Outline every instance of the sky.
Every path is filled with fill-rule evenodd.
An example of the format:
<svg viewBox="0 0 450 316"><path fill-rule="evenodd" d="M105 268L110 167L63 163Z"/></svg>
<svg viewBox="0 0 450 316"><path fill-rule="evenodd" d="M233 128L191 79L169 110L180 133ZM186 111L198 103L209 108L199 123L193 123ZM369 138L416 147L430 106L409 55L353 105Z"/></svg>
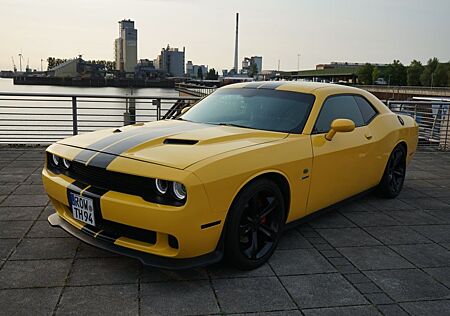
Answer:
<svg viewBox="0 0 450 316"><path fill-rule="evenodd" d="M450 0L247 0L39 0L0 0L0 69L12 69L11 55L19 66L18 54L22 52L25 64L29 57L30 67L40 69L40 60L49 57L72 58L82 53L84 59L114 60L113 42L118 35L118 21L125 18L134 20L138 33L138 58L154 59L160 52L162 47L186 47L186 60L192 60L194 64L204 64L217 70L232 68L234 56L235 12L240 12L239 61L245 56L263 55L263 69L277 69L280 60L280 70L297 70L299 60L301 69L313 69L316 64L337 61L387 63L397 58L406 65L414 58L423 62L435 56L444 61L450 61Z"/></svg>

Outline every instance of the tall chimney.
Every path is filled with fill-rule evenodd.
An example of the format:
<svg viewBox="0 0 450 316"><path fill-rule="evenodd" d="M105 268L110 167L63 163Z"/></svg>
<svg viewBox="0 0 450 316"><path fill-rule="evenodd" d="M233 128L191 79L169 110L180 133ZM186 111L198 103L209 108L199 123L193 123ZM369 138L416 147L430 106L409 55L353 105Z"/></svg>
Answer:
<svg viewBox="0 0 450 316"><path fill-rule="evenodd" d="M236 27L235 44L235 49L234 64L234 68L236 75L238 72L238 43L239 25L239 13L236 13Z"/></svg>

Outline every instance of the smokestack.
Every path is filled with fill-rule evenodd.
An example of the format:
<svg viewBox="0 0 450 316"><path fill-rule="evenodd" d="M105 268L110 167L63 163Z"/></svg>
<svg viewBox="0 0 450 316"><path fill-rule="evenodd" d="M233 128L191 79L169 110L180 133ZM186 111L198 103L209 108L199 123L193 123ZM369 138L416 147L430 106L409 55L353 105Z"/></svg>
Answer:
<svg viewBox="0 0 450 316"><path fill-rule="evenodd" d="M238 72L238 43L239 25L239 13L236 13L236 27L235 44L235 49L234 64L234 68L236 75Z"/></svg>

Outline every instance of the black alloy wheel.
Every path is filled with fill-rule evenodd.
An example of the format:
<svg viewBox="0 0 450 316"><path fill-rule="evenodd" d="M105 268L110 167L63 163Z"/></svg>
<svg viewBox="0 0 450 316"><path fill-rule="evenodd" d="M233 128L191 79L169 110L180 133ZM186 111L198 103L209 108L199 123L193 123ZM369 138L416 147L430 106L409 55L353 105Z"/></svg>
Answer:
<svg viewBox="0 0 450 316"><path fill-rule="evenodd" d="M382 180L379 187L381 194L385 197L389 198L393 198L397 196L401 191L404 183L406 172L406 151L404 146L400 145L395 147L389 158Z"/></svg>
<svg viewBox="0 0 450 316"><path fill-rule="evenodd" d="M231 263L241 269L253 269L265 263L275 250L278 241L283 228L284 220L284 201L278 186L269 180L263 179L258 179L243 189L234 203L231 210L229 222L227 226L226 245L226 254Z"/></svg>

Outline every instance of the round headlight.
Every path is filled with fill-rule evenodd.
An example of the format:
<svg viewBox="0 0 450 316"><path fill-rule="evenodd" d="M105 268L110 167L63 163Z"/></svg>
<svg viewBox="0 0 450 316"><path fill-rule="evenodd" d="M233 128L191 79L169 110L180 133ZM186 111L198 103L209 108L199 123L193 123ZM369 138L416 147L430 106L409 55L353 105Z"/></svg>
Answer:
<svg viewBox="0 0 450 316"><path fill-rule="evenodd" d="M186 189L184 185L180 183L176 182L174 182L173 185L173 192L176 198L180 200L182 200L186 198Z"/></svg>
<svg viewBox="0 0 450 316"><path fill-rule="evenodd" d="M70 167L70 161L65 159L63 159L62 162L63 162L63 166L67 169L71 168Z"/></svg>
<svg viewBox="0 0 450 316"><path fill-rule="evenodd" d="M156 189L159 194L165 194L167 192L168 188L168 182L166 180L156 179L155 182Z"/></svg>
<svg viewBox="0 0 450 316"><path fill-rule="evenodd" d="M60 158L57 156L53 154L52 155L52 161L55 166L58 166L60 161Z"/></svg>

